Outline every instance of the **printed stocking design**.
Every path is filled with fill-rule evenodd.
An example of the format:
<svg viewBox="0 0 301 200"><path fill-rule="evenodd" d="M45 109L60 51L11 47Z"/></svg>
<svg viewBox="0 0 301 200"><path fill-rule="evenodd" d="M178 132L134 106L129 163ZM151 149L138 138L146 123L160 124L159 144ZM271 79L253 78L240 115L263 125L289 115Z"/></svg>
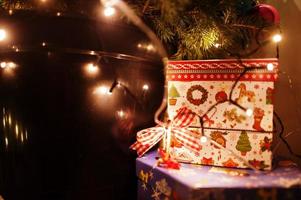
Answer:
<svg viewBox="0 0 301 200"><path fill-rule="evenodd" d="M264 131L264 130L261 126L261 122L264 116L264 110L263 110L259 108L255 108L254 111L254 121L253 128L258 131Z"/></svg>

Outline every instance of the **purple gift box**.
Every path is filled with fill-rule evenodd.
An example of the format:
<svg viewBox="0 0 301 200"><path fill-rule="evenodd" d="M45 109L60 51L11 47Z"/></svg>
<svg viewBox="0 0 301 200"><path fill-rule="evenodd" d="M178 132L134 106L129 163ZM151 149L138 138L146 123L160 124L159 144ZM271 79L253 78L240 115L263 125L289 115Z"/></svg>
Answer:
<svg viewBox="0 0 301 200"><path fill-rule="evenodd" d="M159 200L160 199L173 199L177 200L206 199L301 199L301 172L296 166L284 167L277 167L270 172L262 171L255 171L247 169L238 169L186 164L181 164L181 169L177 170L160 168L156 166L156 162L157 152L151 152L136 160L136 173L138 177L138 199L144 200L151 199Z"/></svg>

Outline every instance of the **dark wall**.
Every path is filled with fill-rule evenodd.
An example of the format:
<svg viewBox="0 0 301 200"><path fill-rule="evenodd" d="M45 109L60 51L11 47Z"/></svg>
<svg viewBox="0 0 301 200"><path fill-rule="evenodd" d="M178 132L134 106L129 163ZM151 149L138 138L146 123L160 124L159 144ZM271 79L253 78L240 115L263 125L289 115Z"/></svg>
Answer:
<svg viewBox="0 0 301 200"><path fill-rule="evenodd" d="M271 0L267 2L276 7L280 13L281 17L281 27L283 34L283 40L280 45L280 68L282 72L279 80L277 84L277 89L275 98L276 102L275 109L277 111L284 123L285 129L285 134L292 134L287 139L294 152L301 154L301 110L300 106L301 102L301 34L301 0ZM290 155L284 144L282 143L275 153L285 156ZM297 157L289 156L293 159L298 162L299 166L301 165L301 160L296 158ZM290 77L292 82L290 83L288 77Z"/></svg>

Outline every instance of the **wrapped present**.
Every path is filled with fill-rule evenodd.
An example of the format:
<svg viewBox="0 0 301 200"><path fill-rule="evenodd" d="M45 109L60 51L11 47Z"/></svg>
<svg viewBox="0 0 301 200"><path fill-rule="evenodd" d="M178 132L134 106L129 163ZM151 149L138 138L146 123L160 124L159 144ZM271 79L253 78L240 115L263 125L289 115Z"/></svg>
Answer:
<svg viewBox="0 0 301 200"><path fill-rule="evenodd" d="M136 160L136 172L138 179L138 200L167 200L165 199L175 200L232 199L301 199L301 171L294 165L276 166L271 172L262 171L256 171L248 169L238 169L207 166L186 164L182 164L181 168L178 170L156 167L157 157L157 152L151 152Z"/></svg>
<svg viewBox="0 0 301 200"><path fill-rule="evenodd" d="M230 167L247 168L246 162L258 169L263 169L267 170L271 169L272 156L271 147L273 136L273 97L274 83L277 78L278 66L278 59L244 59L242 60L216 60L194 61L170 61L167 68L168 92L168 114L170 119L177 117L178 111L184 107L195 113L197 117L189 124L190 130L194 132L197 137L206 136L216 143L216 146L211 142L203 143L199 152L194 152L188 149L184 146L173 136L171 140L171 153L173 157L181 161L190 163Z"/></svg>

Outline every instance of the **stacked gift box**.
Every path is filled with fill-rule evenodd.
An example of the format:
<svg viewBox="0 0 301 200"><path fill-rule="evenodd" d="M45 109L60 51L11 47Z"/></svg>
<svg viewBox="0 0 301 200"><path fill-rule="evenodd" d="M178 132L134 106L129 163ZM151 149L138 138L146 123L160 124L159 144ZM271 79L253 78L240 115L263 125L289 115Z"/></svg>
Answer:
<svg viewBox="0 0 301 200"><path fill-rule="evenodd" d="M272 156L271 147L273 136L273 100L272 96L274 89L274 83L277 78L278 66L278 59L245 59L243 60L216 60L194 61L170 61L167 68L168 92L168 110L169 118L172 119L177 115L178 110L185 108L189 109L197 115L188 126L197 137L206 136L219 145L215 145L211 142L203 143L200 151L196 152L188 149L179 143L175 137L172 137L171 146L171 155L178 160L190 163L230 167L247 168L246 162L258 169L270 170L272 166Z"/></svg>
<svg viewBox="0 0 301 200"><path fill-rule="evenodd" d="M301 171L293 164L282 166L275 165L275 169L271 172L261 171L256 171L248 169L243 169L225 168L210 166L186 164L181 164L180 170L161 168L156 165L158 156L156 152L151 152L142 157L137 159L136 164L136 171L138 179L138 200L157 200L161 199L186 200L219 199L272 199L301 199Z"/></svg>

